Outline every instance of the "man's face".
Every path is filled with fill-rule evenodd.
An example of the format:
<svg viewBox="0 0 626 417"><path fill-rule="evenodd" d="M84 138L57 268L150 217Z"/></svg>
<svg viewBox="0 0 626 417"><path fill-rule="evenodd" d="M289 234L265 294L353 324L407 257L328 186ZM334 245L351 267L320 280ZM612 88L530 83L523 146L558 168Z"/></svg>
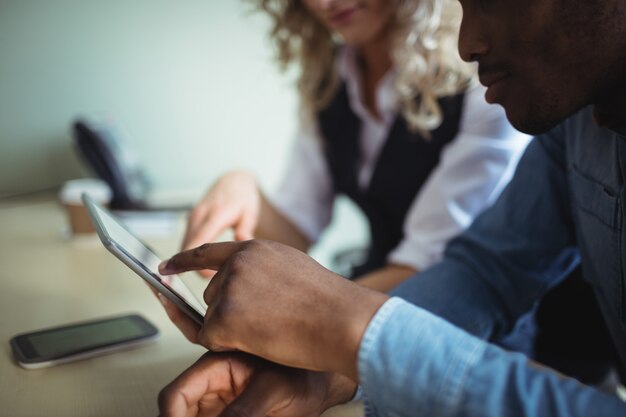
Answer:
<svg viewBox="0 0 626 417"><path fill-rule="evenodd" d="M624 7L619 0L460 0L464 12L458 47L464 60L478 62L480 82L488 87L486 101L503 104L508 118L515 127L525 132L535 134L548 130L587 104L599 104L617 86L623 87L626 83L626 53Z"/></svg>

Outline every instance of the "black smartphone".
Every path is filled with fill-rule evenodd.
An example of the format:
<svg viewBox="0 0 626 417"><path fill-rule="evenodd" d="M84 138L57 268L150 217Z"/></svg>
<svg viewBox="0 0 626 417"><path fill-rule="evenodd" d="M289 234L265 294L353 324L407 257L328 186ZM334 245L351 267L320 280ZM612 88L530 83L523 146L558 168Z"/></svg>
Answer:
<svg viewBox="0 0 626 417"><path fill-rule="evenodd" d="M12 338L10 342L13 352L19 365L26 369L37 369L97 356L142 345L155 340L159 334L158 329L144 318L136 314L126 315L71 324L20 334Z"/></svg>

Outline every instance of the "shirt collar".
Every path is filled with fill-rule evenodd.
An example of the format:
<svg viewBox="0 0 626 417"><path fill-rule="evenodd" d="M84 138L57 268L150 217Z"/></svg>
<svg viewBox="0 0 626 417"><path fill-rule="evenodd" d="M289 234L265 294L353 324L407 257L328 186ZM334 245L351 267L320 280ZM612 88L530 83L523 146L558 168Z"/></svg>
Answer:
<svg viewBox="0 0 626 417"><path fill-rule="evenodd" d="M614 122L616 115L610 115L604 114L607 112L599 112L597 105L591 105L591 113L595 124L601 127L609 130L625 138L626 138L626 121L625 121L618 125ZM623 115L619 115L620 120L624 119Z"/></svg>
<svg viewBox="0 0 626 417"><path fill-rule="evenodd" d="M351 109L362 119L371 118L371 116L365 107L362 88L361 75L358 59L358 53L354 48L347 46L343 46L339 49L336 61L339 76L346 85ZM397 77L397 71L393 68L388 71L379 84L376 94L377 105L384 122L389 123L394 120L399 106L399 99L394 84Z"/></svg>

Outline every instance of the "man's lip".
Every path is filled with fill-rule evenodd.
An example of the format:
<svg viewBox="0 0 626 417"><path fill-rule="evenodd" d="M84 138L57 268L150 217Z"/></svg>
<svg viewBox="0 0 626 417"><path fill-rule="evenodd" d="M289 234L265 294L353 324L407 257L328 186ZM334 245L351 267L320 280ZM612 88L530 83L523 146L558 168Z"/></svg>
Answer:
<svg viewBox="0 0 626 417"><path fill-rule="evenodd" d="M506 90L506 80L509 78L510 74L504 71L500 72L489 72L479 73L480 82L487 87L485 94L485 99L489 104L497 103L501 103L504 98Z"/></svg>
<svg viewBox="0 0 626 417"><path fill-rule="evenodd" d="M498 70L500 71L491 71L479 72L479 77L480 83L484 85L485 87L489 87L509 77L511 75L506 71Z"/></svg>

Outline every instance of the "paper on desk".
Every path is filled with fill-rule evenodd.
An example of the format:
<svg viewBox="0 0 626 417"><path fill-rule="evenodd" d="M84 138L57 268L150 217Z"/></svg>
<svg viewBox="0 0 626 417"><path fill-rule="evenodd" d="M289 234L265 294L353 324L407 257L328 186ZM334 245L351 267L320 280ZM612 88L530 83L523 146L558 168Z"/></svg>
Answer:
<svg viewBox="0 0 626 417"><path fill-rule="evenodd" d="M181 216L180 212L166 211L116 211L115 214L132 233L141 237L170 237L175 235Z"/></svg>

